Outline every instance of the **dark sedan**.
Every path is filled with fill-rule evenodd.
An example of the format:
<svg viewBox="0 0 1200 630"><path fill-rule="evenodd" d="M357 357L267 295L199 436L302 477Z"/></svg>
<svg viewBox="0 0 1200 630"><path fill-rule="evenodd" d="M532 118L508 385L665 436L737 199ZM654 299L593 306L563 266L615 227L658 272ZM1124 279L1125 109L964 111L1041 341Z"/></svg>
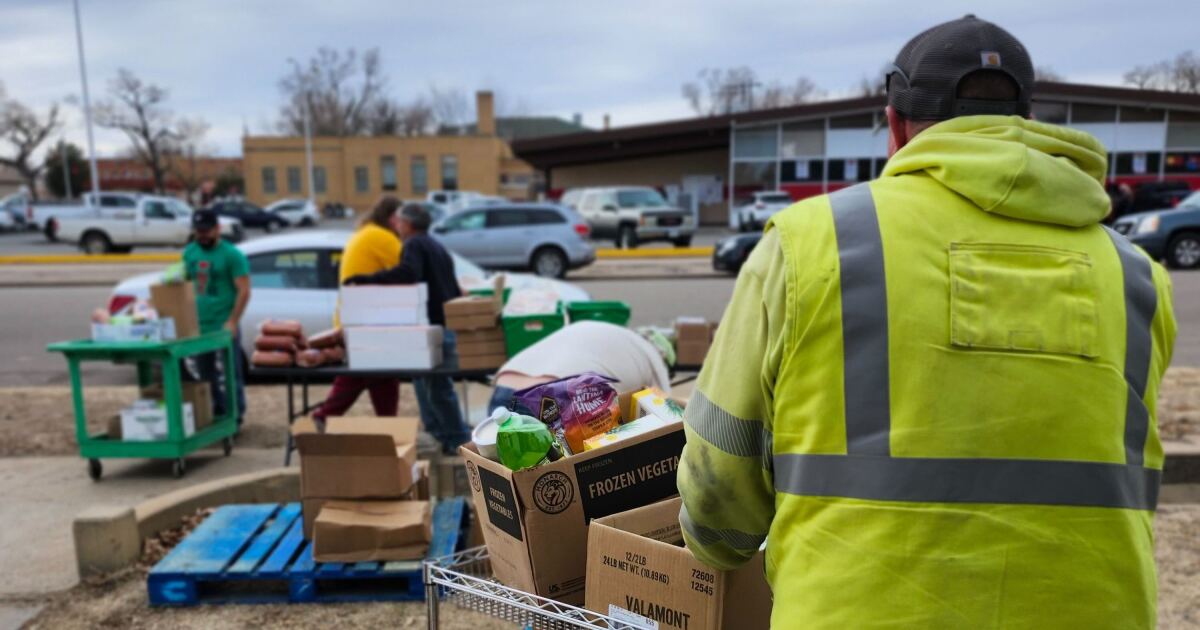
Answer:
<svg viewBox="0 0 1200 630"><path fill-rule="evenodd" d="M239 219L245 228L260 228L267 232L271 232L290 225L287 219L272 212L268 212L257 206L244 201L221 201L210 204L209 208L221 216Z"/></svg>
<svg viewBox="0 0 1200 630"><path fill-rule="evenodd" d="M754 248L762 238L762 232L751 233L735 235L719 241L714 248L713 261L714 270L737 273L748 258Z"/></svg>

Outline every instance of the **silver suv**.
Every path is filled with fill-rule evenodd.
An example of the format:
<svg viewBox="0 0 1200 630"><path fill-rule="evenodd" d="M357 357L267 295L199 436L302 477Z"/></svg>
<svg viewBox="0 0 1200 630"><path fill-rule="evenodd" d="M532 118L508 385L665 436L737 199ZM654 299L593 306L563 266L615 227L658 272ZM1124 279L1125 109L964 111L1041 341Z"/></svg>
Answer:
<svg viewBox="0 0 1200 630"><path fill-rule="evenodd" d="M603 188L590 188L568 191L571 198L565 202L573 204L591 227L593 238L613 238L619 248L635 248L643 241L669 241L678 247L689 247L696 230L696 223L690 212L670 205L655 189L648 187L607 187Z"/></svg>
<svg viewBox="0 0 1200 630"><path fill-rule="evenodd" d="M528 269L542 277L563 278L568 271L591 264L595 259L595 250L586 240L590 229L576 213L565 207L549 204L507 204L467 208L450 215L433 226L432 235L449 249L483 267L493 269Z"/></svg>

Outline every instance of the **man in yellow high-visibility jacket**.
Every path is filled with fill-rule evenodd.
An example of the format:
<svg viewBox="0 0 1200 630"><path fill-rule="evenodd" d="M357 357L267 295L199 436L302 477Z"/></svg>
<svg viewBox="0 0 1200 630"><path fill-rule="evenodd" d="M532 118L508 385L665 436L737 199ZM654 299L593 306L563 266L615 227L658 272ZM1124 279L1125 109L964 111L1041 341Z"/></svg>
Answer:
<svg viewBox="0 0 1200 630"><path fill-rule="evenodd" d="M888 78L890 158L879 179L794 205L776 216L742 273L686 415L687 443L680 467L681 527L695 557L719 569L746 563L767 539L766 574L774 592L773 626L792 628L1151 628L1155 625L1156 584L1151 527L1163 460L1155 419L1156 392L1170 360L1176 330L1168 275L1128 240L1098 224L1107 212L1105 147L1085 133L1029 120L1033 65L1022 44L994 24L969 16L922 32L902 49Z"/></svg>

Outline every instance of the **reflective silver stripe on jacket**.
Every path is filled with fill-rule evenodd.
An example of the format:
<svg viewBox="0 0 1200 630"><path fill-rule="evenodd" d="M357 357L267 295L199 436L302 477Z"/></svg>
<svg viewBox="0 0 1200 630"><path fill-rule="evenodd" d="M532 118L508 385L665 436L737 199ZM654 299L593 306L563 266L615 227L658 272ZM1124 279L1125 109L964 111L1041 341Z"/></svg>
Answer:
<svg viewBox="0 0 1200 630"><path fill-rule="evenodd" d="M1128 385L1125 432L1126 464L1139 465L1144 463L1144 450L1149 428L1149 410L1144 401L1148 381L1152 347L1151 327L1157 308L1157 293L1153 282L1152 269L1148 260L1136 251L1135 247L1125 236L1105 227L1117 250L1123 270L1126 311L1126 355L1124 375Z"/></svg>
<svg viewBox="0 0 1200 630"><path fill-rule="evenodd" d="M775 454L773 458L776 491L798 495L931 503L1033 504L1154 510L1162 472L1142 466L1149 415L1144 400L1152 348L1151 324L1158 303L1149 264L1122 235L1111 237L1120 257L1124 276L1127 341L1125 376L1130 394L1124 436L1127 464L1079 461L984 458L890 457L890 404L889 400L886 285L878 220L868 184L862 184L830 195L841 266L847 454Z"/></svg>
<svg viewBox="0 0 1200 630"><path fill-rule="evenodd" d="M763 423L759 420L743 419L737 417L712 403L702 392L696 391L685 413L686 423L699 435L720 450L731 455L746 457L762 457L764 444Z"/></svg>

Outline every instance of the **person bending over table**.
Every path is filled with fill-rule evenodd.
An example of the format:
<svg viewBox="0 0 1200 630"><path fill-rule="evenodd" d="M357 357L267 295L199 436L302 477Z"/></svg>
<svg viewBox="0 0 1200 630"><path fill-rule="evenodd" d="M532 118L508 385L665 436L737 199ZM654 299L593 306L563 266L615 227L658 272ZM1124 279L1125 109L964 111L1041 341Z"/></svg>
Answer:
<svg viewBox="0 0 1200 630"><path fill-rule="evenodd" d="M397 227L398 222L397 211L401 204L397 197L382 196L370 212L361 218L358 228L346 244L339 267L339 281L343 284L352 276L375 273L394 267L401 259L402 246ZM398 415L399 391L400 379L384 377L337 376L325 401L312 415L319 425L326 417L342 415L353 406L364 390L368 392L376 416L389 417ZM335 310L334 327L341 325Z"/></svg>
<svg viewBox="0 0 1200 630"><path fill-rule="evenodd" d="M426 283L428 287L428 318L431 324L445 326L444 303L464 294L457 281L453 258L447 250L427 233L432 220L428 211L418 204L406 204L399 213L397 231L404 245L399 266L375 273L355 275L343 281L350 285L377 284L388 285ZM413 379L422 421L426 430L439 441L445 454L454 454L459 446L469 440L452 379L448 376L433 376ZM457 365L456 339L453 331L445 330L443 348L444 365Z"/></svg>
<svg viewBox="0 0 1200 630"><path fill-rule="evenodd" d="M613 386L620 391L654 385L669 393L671 388L667 361L673 362L673 355L668 355L671 346L664 340L656 344L651 333L644 335L624 327L598 321L584 321L564 327L532 345L511 358L499 369L494 382L495 389L488 408L510 407L515 391L590 371L617 379Z"/></svg>

